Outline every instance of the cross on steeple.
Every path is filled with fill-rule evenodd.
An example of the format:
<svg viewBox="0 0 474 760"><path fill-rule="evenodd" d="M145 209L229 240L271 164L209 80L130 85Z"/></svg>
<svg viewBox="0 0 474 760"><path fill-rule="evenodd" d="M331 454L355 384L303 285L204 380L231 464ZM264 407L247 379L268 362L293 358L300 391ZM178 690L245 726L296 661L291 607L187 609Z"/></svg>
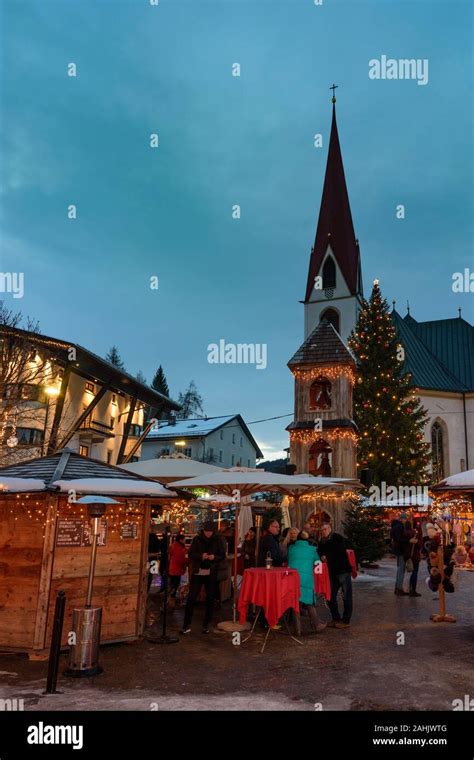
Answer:
<svg viewBox="0 0 474 760"><path fill-rule="evenodd" d="M336 102L335 93L335 89L336 89L339 87L333 83L333 84L329 89L333 91L332 102L334 105Z"/></svg>

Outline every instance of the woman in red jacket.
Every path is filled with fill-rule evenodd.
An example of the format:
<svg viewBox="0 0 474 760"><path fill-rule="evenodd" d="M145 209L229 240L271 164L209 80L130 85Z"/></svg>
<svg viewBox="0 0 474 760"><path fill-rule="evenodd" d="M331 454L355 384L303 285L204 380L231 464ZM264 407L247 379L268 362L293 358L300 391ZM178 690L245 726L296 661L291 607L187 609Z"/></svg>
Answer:
<svg viewBox="0 0 474 760"><path fill-rule="evenodd" d="M170 548L169 577L171 593L170 596L176 598L178 588L179 588L181 577L186 571L187 564L188 560L185 545L185 538L183 534L178 533Z"/></svg>

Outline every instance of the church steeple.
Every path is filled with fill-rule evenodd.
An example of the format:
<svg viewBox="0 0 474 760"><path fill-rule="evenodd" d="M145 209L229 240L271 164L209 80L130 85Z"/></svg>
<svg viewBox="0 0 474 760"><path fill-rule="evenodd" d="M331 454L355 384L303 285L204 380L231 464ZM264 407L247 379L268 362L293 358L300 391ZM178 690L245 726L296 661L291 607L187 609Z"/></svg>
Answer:
<svg viewBox="0 0 474 760"><path fill-rule="evenodd" d="M335 104L336 100L333 93L332 102L332 121L326 169L321 203L314 245L311 254L304 304L306 313L306 336L314 329L321 317L321 310L307 307L319 303L323 310L334 304L334 311L339 314L339 321L330 319L345 341L354 324L349 325L334 302L351 297L358 302L362 292L362 285L359 243L355 236L338 133ZM351 321L355 324L356 311ZM322 278L320 282L315 282L316 278ZM341 319L348 324L341 325Z"/></svg>

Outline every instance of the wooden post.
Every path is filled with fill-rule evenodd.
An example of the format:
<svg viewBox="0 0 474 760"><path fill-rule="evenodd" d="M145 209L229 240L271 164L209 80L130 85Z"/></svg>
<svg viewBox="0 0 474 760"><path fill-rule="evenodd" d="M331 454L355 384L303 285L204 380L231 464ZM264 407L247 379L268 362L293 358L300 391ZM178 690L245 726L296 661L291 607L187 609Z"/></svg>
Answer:
<svg viewBox="0 0 474 760"><path fill-rule="evenodd" d="M434 614L429 617L434 622L456 622L456 618L454 616L446 614L446 608L445 591L443 586L443 582L445 578L444 569L444 556L443 543L438 547L436 565L441 575L441 580L438 591L439 593L439 614Z"/></svg>
<svg viewBox="0 0 474 760"><path fill-rule="evenodd" d="M128 413L118 454L117 459L117 465L119 465L123 462L125 449L128 440L133 417L136 408L137 400L136 396L131 399Z"/></svg>
<svg viewBox="0 0 474 760"><path fill-rule="evenodd" d="M57 517L59 502L59 496L48 496L49 503L46 515L48 521L46 525L40 576L33 646L33 650L43 650L47 647L46 640L47 622L50 597L51 580L54 561L55 547L55 540Z"/></svg>
<svg viewBox="0 0 474 760"><path fill-rule="evenodd" d="M138 594L137 615L137 622L136 635L142 636L145 625L147 599L148 591L147 587L148 573L148 544L150 528L151 514L151 503L141 499L140 504L143 511L142 533L142 537L140 559L139 588Z"/></svg>

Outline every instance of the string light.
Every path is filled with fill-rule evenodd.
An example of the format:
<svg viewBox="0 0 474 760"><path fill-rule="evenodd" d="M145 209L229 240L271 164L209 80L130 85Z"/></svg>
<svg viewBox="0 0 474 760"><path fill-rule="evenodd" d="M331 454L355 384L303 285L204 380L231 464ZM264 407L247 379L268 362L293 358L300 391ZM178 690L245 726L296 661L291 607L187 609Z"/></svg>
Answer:
<svg viewBox="0 0 474 760"><path fill-rule="evenodd" d="M290 368L296 380L308 381L321 378L322 379L326 378L330 380L336 380L342 377L348 380L353 385L355 382L355 371L350 365L322 365L315 368L311 368L309 369L300 367Z"/></svg>
<svg viewBox="0 0 474 760"><path fill-rule="evenodd" d="M290 430L290 443L300 443L307 444L315 442L319 440L326 440L331 443L340 440L350 440L354 443L357 443L358 437L354 431L343 428L334 428L334 429L322 431L313 429L307 430Z"/></svg>

